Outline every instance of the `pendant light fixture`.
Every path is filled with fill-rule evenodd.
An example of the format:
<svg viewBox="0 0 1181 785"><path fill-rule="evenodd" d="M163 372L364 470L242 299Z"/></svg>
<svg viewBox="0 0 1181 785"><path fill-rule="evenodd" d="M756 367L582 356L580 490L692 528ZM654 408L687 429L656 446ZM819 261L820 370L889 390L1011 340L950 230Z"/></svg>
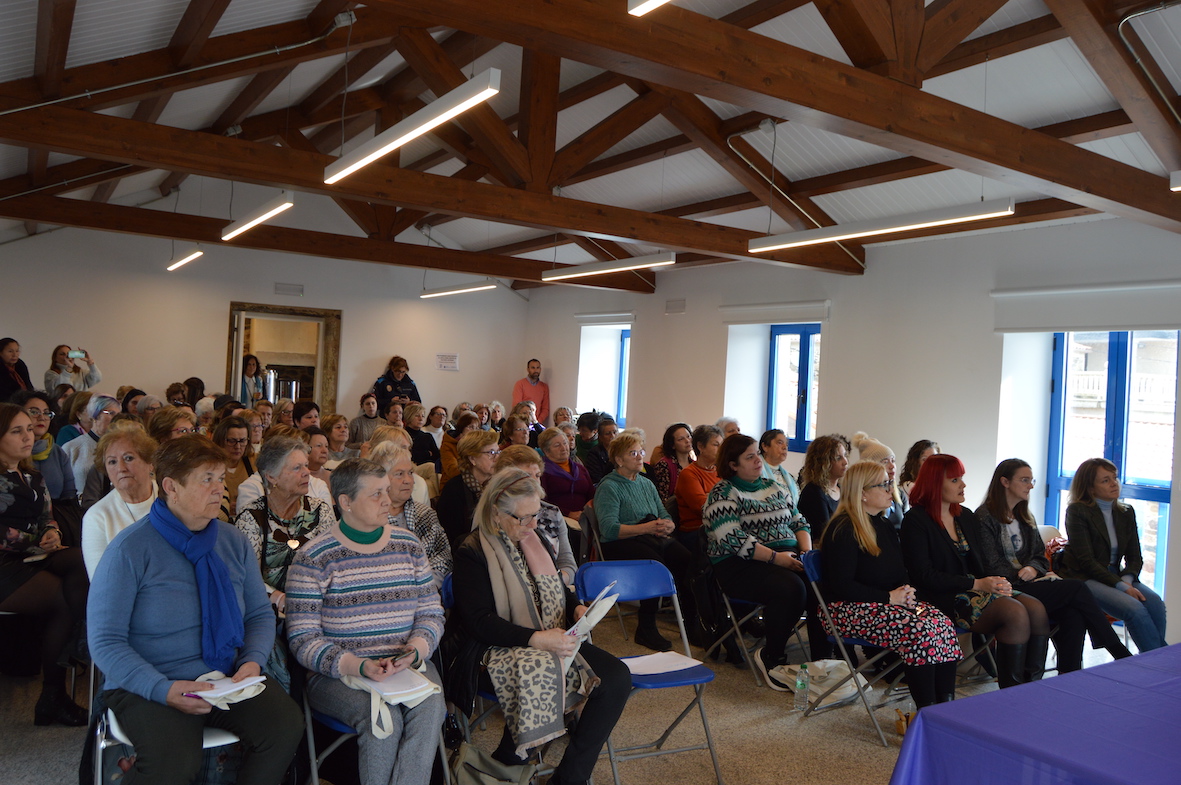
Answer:
<svg viewBox="0 0 1181 785"><path fill-rule="evenodd" d="M541 276L543 281L556 281L588 276L635 270L672 266L676 260L676 254L672 252L663 252L658 254L560 267L544 271Z"/></svg>
<svg viewBox="0 0 1181 785"><path fill-rule="evenodd" d="M221 240L228 241L283 212L291 208L294 204L294 192L289 190L283 190L280 195L246 217L232 223L223 230Z"/></svg>

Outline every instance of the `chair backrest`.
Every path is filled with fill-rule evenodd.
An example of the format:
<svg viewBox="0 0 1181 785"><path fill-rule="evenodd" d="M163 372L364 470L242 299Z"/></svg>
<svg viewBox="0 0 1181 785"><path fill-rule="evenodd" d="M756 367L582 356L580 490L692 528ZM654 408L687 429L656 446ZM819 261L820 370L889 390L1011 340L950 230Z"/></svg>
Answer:
<svg viewBox="0 0 1181 785"><path fill-rule="evenodd" d="M800 558L804 566L806 575L811 582L816 583L820 583L822 574L821 562L820 560L821 556L820 551L814 549L801 554Z"/></svg>
<svg viewBox="0 0 1181 785"><path fill-rule="evenodd" d="M602 559L601 543L597 518L593 506L593 499L585 505L579 521L582 528L583 538L582 547L586 550L583 554L583 560Z"/></svg>
<svg viewBox="0 0 1181 785"><path fill-rule="evenodd" d="M1044 542L1048 544L1054 538L1062 537L1061 532L1056 527L1044 525L1039 525L1038 530Z"/></svg>
<svg viewBox="0 0 1181 785"><path fill-rule="evenodd" d="M675 495L673 495L664 500L663 505L670 519L673 523L679 525L679 506L678 501Z"/></svg>
<svg viewBox="0 0 1181 785"><path fill-rule="evenodd" d="M575 576L575 589L580 599L588 601L593 600L605 586L615 580L616 584L611 593L619 593L619 601L634 601L676 595L676 588L672 575L663 563L653 560L620 560L593 562L582 564Z"/></svg>
<svg viewBox="0 0 1181 785"><path fill-rule="evenodd" d="M453 586L452 584L453 574L449 573L444 579L440 591L441 602L444 609L449 610L453 607L454 603Z"/></svg>

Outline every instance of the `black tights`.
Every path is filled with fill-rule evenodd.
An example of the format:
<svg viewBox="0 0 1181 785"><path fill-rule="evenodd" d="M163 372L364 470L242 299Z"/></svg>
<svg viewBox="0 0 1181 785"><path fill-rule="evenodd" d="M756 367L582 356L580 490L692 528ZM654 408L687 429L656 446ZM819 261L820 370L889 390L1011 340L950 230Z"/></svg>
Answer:
<svg viewBox="0 0 1181 785"><path fill-rule="evenodd" d="M89 585L80 548L69 548L47 556L44 569L22 585L0 603L0 611L46 617L46 626L42 641L41 658L44 685L64 686L65 669L56 663L74 632L77 623L85 619L87 594Z"/></svg>
<svg viewBox="0 0 1181 785"><path fill-rule="evenodd" d="M1048 636L1050 629L1047 615L1043 604L1035 598L1026 594L1013 597L1000 597L993 600L987 607L974 625L970 628L971 632L995 636L999 644L1022 644L1027 642L1030 636Z"/></svg>

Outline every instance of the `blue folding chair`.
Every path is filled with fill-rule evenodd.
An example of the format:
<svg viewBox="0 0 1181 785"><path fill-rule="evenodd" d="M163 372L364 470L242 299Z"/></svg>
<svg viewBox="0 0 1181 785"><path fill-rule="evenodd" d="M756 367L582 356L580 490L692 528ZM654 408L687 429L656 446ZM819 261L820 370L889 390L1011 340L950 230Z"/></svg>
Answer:
<svg viewBox="0 0 1181 785"><path fill-rule="evenodd" d="M618 763L622 761L705 749L709 750L718 785L724 784L703 700L705 686L714 679L714 672L703 665L696 665L686 669L649 675L633 674L633 696L637 691L689 686L694 689L694 697L658 738L650 743L617 749L608 737L607 750L615 784L619 785ZM685 656L692 656L672 575L662 563L652 560L621 560L585 563L581 566L575 578L576 592L581 599L589 601L614 580L616 584L610 592L619 594L619 601L638 601L660 597L671 597ZM664 743L695 706L699 710L707 743L663 750Z"/></svg>
<svg viewBox="0 0 1181 785"><path fill-rule="evenodd" d="M860 665L851 656L848 648L858 645L869 648L878 648L876 644L860 639L829 634L826 639L836 644L842 658L849 668L850 673L847 677L837 680L821 695L810 701L804 713L804 717L851 703L853 696L821 707L822 702L831 694L851 680L875 728L883 746L889 746L878 721L870 704L867 694L876 683L892 673L892 669L887 668L862 685L861 680L856 677L870 670L892 650L883 648L880 652ZM819 586L822 579L821 554L817 549L800 554L806 574L812 586L827 630L837 630ZM901 677L898 673L895 682Z"/></svg>

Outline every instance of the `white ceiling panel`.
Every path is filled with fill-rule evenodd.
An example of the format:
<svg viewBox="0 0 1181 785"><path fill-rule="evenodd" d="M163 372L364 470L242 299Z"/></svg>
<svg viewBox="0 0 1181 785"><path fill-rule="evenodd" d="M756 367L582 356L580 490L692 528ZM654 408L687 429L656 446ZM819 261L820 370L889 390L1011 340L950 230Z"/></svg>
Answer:
<svg viewBox="0 0 1181 785"><path fill-rule="evenodd" d="M969 40L1023 23L1050 14L1049 10L1041 0L1011 0L965 39Z"/></svg>
<svg viewBox="0 0 1181 785"><path fill-rule="evenodd" d="M606 151L600 158L605 158L673 137L680 133L676 127L662 116L658 115L626 138Z"/></svg>
<svg viewBox="0 0 1181 785"><path fill-rule="evenodd" d="M174 94L158 120L158 124L192 130L202 129L210 126L249 82L249 76L234 79L190 89Z"/></svg>
<svg viewBox="0 0 1181 785"><path fill-rule="evenodd" d="M1129 25L1140 37L1155 62L1162 70L1169 81L1174 95L1181 90L1181 6L1172 6L1165 9L1137 17Z"/></svg>
<svg viewBox="0 0 1181 785"><path fill-rule="evenodd" d="M1166 178L1170 174L1139 132L1116 137L1083 143L1078 146L1109 158Z"/></svg>
<svg viewBox="0 0 1181 785"><path fill-rule="evenodd" d="M0 3L0 82L32 77L34 69L37 13L37 0L7 0Z"/></svg>
<svg viewBox="0 0 1181 785"><path fill-rule="evenodd" d="M672 207L733 194L738 189L733 179L716 163L699 149L566 187L562 191L562 195L570 198L648 211L658 211Z"/></svg>
<svg viewBox="0 0 1181 785"><path fill-rule="evenodd" d="M187 0L80 0L77 4L66 64L68 68L163 48L167 46L188 4Z"/></svg>
<svg viewBox="0 0 1181 785"><path fill-rule="evenodd" d="M558 118L556 141L557 148L560 149L631 101L636 98L636 93L628 86L618 86L560 112ZM638 142L633 146L640 146Z"/></svg>
<svg viewBox="0 0 1181 785"><path fill-rule="evenodd" d="M774 147L776 168L791 180L799 180L904 157L899 154L864 142L824 131L796 122L785 122L777 125L774 135L759 129L742 136L765 158L770 159Z"/></svg>
<svg viewBox="0 0 1181 785"><path fill-rule="evenodd" d="M756 32L774 39L841 62L850 66L851 61L814 4L810 3L751 29Z"/></svg>
<svg viewBox="0 0 1181 785"><path fill-rule="evenodd" d="M318 4L318 0L233 0L229 5L213 31L213 36L225 35L258 27L273 25L305 18Z"/></svg>

